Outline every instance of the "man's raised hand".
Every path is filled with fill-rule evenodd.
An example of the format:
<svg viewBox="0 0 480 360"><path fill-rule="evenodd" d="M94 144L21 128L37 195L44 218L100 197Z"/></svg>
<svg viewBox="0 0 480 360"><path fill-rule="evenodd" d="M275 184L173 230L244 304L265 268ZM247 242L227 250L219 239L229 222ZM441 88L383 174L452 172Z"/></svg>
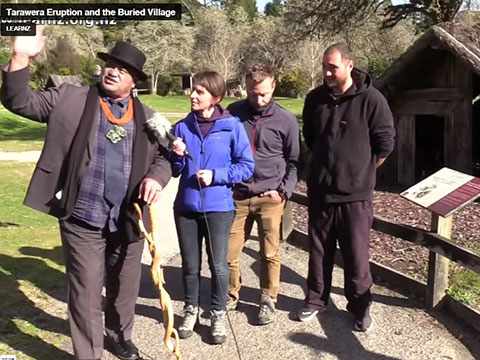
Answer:
<svg viewBox="0 0 480 360"><path fill-rule="evenodd" d="M44 26L40 25L36 25L36 36L18 36L14 38L13 45L13 55L12 59L10 63L9 71L13 71L21 69L28 66L30 58L32 58L39 54L42 50L45 43Z"/></svg>

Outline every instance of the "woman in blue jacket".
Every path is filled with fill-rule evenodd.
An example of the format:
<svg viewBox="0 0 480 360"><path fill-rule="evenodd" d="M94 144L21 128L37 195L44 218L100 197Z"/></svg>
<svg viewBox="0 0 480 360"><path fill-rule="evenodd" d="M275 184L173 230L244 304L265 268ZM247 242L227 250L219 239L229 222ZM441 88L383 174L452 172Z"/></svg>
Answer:
<svg viewBox="0 0 480 360"><path fill-rule="evenodd" d="M182 323L178 329L181 339L191 336L199 315L199 296L202 242L205 236L209 265L212 276L211 307L210 305L212 343L220 344L226 341L226 299L228 283L227 244L234 213L234 203L231 189L232 185L249 179L253 175L254 162L247 134L239 120L219 105L226 92L226 86L223 77L215 72L209 71L196 74L193 78L193 87L190 97L192 110L186 117L175 125L174 135L178 138L173 144L170 156L172 162L173 176L181 176L178 191L174 205L174 212L182 259L183 278L185 293L185 303Z"/></svg>

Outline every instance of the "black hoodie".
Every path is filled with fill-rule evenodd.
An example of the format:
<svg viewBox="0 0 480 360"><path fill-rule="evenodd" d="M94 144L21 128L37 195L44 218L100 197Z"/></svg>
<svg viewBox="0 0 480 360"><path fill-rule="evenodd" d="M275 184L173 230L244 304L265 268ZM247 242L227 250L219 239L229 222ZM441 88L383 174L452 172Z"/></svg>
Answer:
<svg viewBox="0 0 480 360"><path fill-rule="evenodd" d="M376 160L387 156L393 149L395 132L392 115L387 102L383 95L371 85L371 77L355 67L352 71L353 84L345 93L337 98L333 97L328 87L324 84L311 91L306 97L303 113L303 133L307 147L312 151L312 159L310 175L308 182L310 192L312 187L321 198L315 200L328 203L357 201L370 199L375 185Z"/></svg>

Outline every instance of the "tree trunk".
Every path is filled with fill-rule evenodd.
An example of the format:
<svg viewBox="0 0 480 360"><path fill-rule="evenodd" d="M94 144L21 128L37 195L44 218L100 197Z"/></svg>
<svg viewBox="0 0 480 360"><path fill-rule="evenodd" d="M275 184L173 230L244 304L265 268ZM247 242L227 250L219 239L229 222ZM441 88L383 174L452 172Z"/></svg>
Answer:
<svg viewBox="0 0 480 360"><path fill-rule="evenodd" d="M153 87L154 91L151 93L158 95L159 95L158 92L158 87L159 73L155 73L153 78L152 79L152 83L154 84Z"/></svg>
<svg viewBox="0 0 480 360"><path fill-rule="evenodd" d="M155 78L155 73L151 73L150 76L151 79L150 84L150 88L149 90L150 94L154 94L156 93Z"/></svg>

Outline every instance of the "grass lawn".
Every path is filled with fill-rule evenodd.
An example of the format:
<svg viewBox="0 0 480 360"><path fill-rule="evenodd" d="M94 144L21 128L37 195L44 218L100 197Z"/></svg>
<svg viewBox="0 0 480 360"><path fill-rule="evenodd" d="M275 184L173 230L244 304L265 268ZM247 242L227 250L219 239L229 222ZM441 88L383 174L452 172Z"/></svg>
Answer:
<svg viewBox="0 0 480 360"><path fill-rule="evenodd" d="M304 103L304 99L292 98L283 98L279 97L281 98L276 98L275 101L281 106L287 109L293 113L297 118L297 119L301 120L302 116L302 112Z"/></svg>
<svg viewBox="0 0 480 360"><path fill-rule="evenodd" d="M451 296L460 301L468 305L472 306L475 310L480 310L480 275L470 270L468 270L462 267L458 266L459 270L458 270L452 275L451 273L449 287L447 291ZM455 264L453 267L456 268Z"/></svg>
<svg viewBox="0 0 480 360"><path fill-rule="evenodd" d="M0 151L24 151L41 150L46 129L46 125L32 121L16 115L10 112L0 105ZM166 117L173 123L183 118L190 110L189 97L184 95L163 96L153 95L141 95L140 98L146 105L159 112L166 113ZM277 103L295 114L298 119L300 119L303 105L303 99L280 98L276 98ZM239 99L234 98L225 98L221 103L223 107L227 107L231 103Z"/></svg>
<svg viewBox="0 0 480 360"><path fill-rule="evenodd" d="M65 277L57 221L53 218L21 205L34 165L29 163L0 162L0 238L3 242L0 251L0 296L2 300L0 310L0 355L15 354L18 359L68 359L67 354L58 348L61 343L67 340L68 327L64 295L65 291Z"/></svg>
<svg viewBox="0 0 480 360"><path fill-rule="evenodd" d="M161 112L188 113L190 106L189 97L185 95L162 96L154 95L141 95L140 98L145 104L156 110ZM274 99L278 104L294 113L297 118L301 118L301 114L303 106L304 100L299 99L279 97ZM222 107L227 107L230 103L240 100L236 98L224 98L221 103Z"/></svg>
<svg viewBox="0 0 480 360"><path fill-rule="evenodd" d="M155 110L164 113L170 122L174 123L184 118L186 114L190 111L190 101L188 96L184 95L171 95L167 96L151 95L140 95L140 98L143 103ZM222 101L221 105L225 107L232 102L236 101L238 99L231 98L227 98Z"/></svg>
<svg viewBox="0 0 480 360"><path fill-rule="evenodd" d="M140 95L141 101L150 107L158 111L163 112L167 112L188 113L190 110L190 103L189 96L185 95L171 95L167 96L151 95ZM222 106L225 107L229 104L239 99L235 98L224 98L221 103Z"/></svg>
<svg viewBox="0 0 480 360"><path fill-rule="evenodd" d="M41 150L43 145L44 136L45 136L46 125L28 120L28 119L21 117L10 112L1 105L0 106L0 151L24 151Z"/></svg>

